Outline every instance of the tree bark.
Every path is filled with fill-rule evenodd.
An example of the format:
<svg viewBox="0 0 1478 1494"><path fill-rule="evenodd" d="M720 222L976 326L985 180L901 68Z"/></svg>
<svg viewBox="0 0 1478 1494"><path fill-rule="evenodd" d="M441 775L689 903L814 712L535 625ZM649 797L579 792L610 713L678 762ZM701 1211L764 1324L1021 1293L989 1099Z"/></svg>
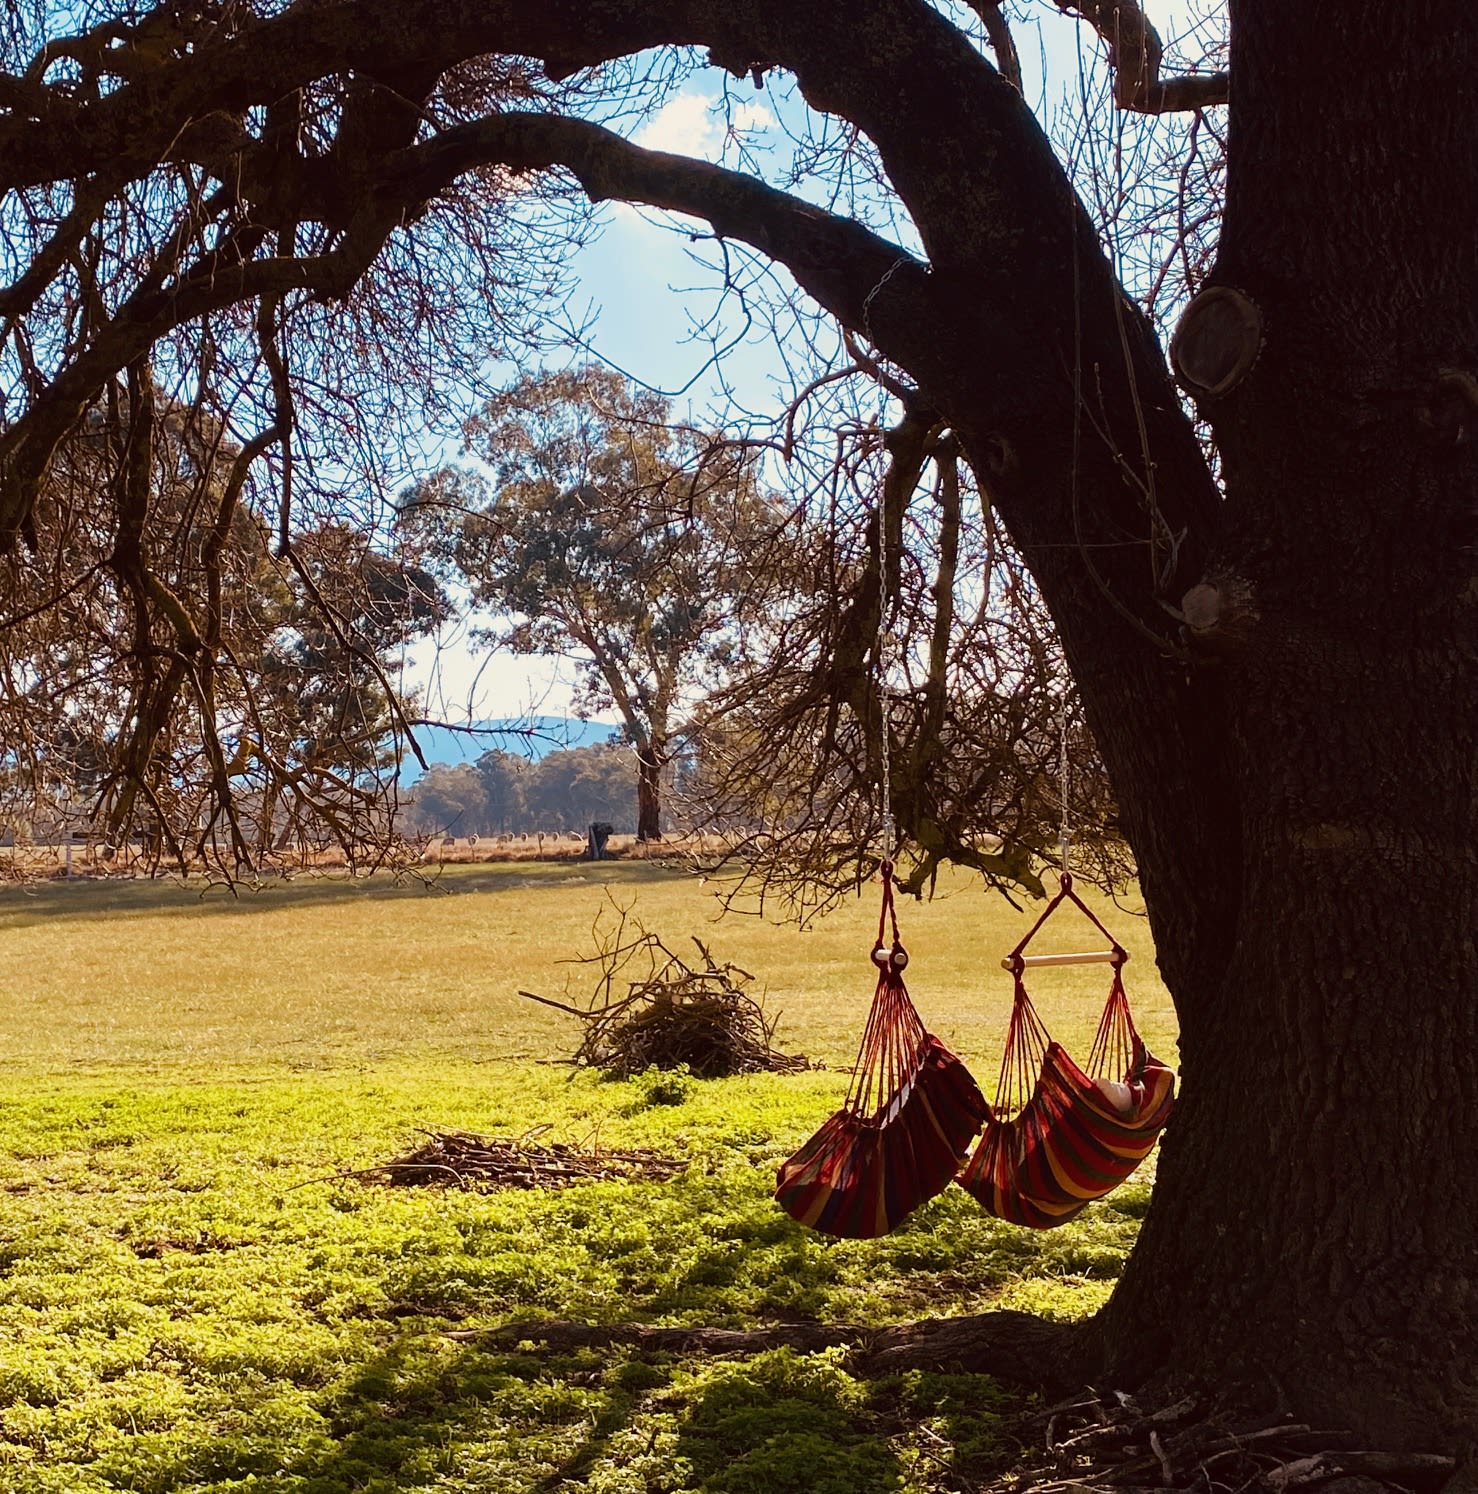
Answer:
<svg viewBox="0 0 1478 1494"><path fill-rule="evenodd" d="M1222 397L1202 401L1224 459L1227 535L1209 570L1239 614L1212 663L1227 698L1229 770L1238 805L1237 889L1224 905L1232 951L1219 981L1173 984L1181 1022L1182 1102L1163 1144L1154 1202L1122 1282L1098 1325L1107 1368L1123 1376L1146 1364L1243 1379L1297 1408L1396 1449L1469 1443L1478 1429L1478 982L1472 915L1478 906L1475 513L1478 473L1467 388L1442 370L1471 370L1478 350L1478 156L1470 79L1478 65L1478 28L1461 4L1344 5L1334 25L1321 8L1234 5L1234 105L1227 212L1215 281L1247 295L1262 313L1265 341L1249 374ZM1155 939L1172 961L1184 932L1151 900ZM1153 803L1154 789L1117 766L1120 793Z"/></svg>

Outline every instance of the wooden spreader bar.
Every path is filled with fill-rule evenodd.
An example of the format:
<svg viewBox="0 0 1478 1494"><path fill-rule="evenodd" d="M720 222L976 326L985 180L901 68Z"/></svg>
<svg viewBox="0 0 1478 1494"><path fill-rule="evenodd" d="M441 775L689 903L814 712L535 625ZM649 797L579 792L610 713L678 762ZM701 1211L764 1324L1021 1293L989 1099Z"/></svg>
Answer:
<svg viewBox="0 0 1478 1494"><path fill-rule="evenodd" d="M1050 901L1030 930L1011 953L1001 961L1002 968L1019 976L1026 968L1095 963L1122 964L1129 957L1101 921L1074 892L1072 877L1064 870L1060 880L1060 890ZM1024 951L1049 917L1065 900L1074 904L1104 937L1110 940L1110 949L1100 951L1029 955Z"/></svg>
<svg viewBox="0 0 1478 1494"><path fill-rule="evenodd" d="M1123 962L1128 956L1121 950L1097 951L1028 955L1024 954L1005 957L1001 960L1002 968L1009 971L1035 967L1063 966L1081 964Z"/></svg>

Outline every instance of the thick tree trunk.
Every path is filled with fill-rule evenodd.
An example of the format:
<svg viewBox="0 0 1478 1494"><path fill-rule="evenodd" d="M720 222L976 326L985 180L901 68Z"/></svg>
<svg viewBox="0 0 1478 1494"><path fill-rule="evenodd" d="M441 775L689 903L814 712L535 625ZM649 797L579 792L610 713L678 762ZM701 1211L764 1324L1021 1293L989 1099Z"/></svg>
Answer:
<svg viewBox="0 0 1478 1494"><path fill-rule="evenodd" d="M1222 398L1204 400L1225 464L1228 542L1208 574L1201 621L1225 695L1231 784L1240 808L1235 891L1223 899L1232 952L1219 982L1172 984L1181 1018L1182 1103L1164 1140L1154 1203L1123 1280L1099 1323L1108 1369L1122 1377L1154 1365L1249 1381L1308 1417L1355 1428L1382 1446L1461 1448L1478 1436L1478 879L1478 629L1474 558L1478 387L1467 384L1478 349L1478 170L1470 80L1478 66L1478 29L1461 4L1276 7L1247 1L1234 10L1234 121L1226 224L1215 281L1244 293L1262 312L1264 343L1250 374ZM1173 968L1187 933L1152 895L1155 935ZM1156 789L1119 763L1121 793L1152 802Z"/></svg>
<svg viewBox="0 0 1478 1494"><path fill-rule="evenodd" d="M661 841L661 786L660 777L664 759L654 743L645 743L637 747L638 771L638 802L637 839L642 842Z"/></svg>

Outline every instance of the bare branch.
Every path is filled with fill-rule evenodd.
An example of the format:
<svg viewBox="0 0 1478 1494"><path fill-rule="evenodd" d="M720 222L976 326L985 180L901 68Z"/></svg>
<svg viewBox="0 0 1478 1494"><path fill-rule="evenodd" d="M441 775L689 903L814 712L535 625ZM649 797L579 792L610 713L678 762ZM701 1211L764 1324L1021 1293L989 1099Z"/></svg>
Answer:
<svg viewBox="0 0 1478 1494"><path fill-rule="evenodd" d="M1022 74L1020 61L1010 28L997 0L969 0L970 6L980 18L995 57L997 66L1002 76L1020 92L1022 88Z"/></svg>
<svg viewBox="0 0 1478 1494"><path fill-rule="evenodd" d="M1148 114L1198 110L1228 103L1230 74L1223 72L1167 78L1160 77L1164 49L1160 37L1137 0L1052 0L1062 13L1084 19L1105 43L1114 77L1115 100L1120 108Z"/></svg>
<svg viewBox="0 0 1478 1494"><path fill-rule="evenodd" d="M455 127L390 159L381 193L404 204L426 199L471 169L496 162L517 172L567 167L591 199L634 202L706 219L720 236L738 239L785 263L810 295L850 327L862 328L868 295L890 272L899 289L922 283L924 267L900 246L862 226L741 173L681 156L641 148L611 131L582 120L538 114L504 114Z"/></svg>

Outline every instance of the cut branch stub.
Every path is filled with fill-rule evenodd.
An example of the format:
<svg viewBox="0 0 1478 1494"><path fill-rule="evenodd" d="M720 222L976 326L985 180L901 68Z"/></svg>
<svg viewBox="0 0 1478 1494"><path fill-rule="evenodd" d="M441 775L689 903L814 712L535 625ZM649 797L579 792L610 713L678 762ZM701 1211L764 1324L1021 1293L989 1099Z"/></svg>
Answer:
<svg viewBox="0 0 1478 1494"><path fill-rule="evenodd" d="M1478 382L1470 372L1460 369L1442 369L1436 378L1429 403L1419 412L1422 423L1435 432L1445 444L1459 445L1473 439L1478 425Z"/></svg>
<svg viewBox="0 0 1478 1494"><path fill-rule="evenodd" d="M1264 338L1261 312L1245 294L1229 287L1217 286L1204 289L1192 299L1181 317L1170 344L1170 359L1179 381L1197 398L1223 396L1241 382L1256 360Z"/></svg>
<svg viewBox="0 0 1478 1494"><path fill-rule="evenodd" d="M1181 610L1187 630L1193 642L1218 650L1235 648L1243 645L1258 622L1259 614L1250 584L1239 576L1221 576L1212 581L1204 581L1191 588L1182 598Z"/></svg>

